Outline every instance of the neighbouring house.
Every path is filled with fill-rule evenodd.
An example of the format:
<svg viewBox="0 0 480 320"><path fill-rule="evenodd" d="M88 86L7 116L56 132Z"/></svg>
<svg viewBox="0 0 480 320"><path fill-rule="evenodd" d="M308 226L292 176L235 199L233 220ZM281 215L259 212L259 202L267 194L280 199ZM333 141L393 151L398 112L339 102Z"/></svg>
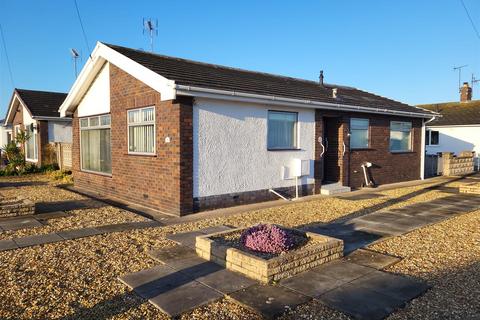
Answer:
<svg viewBox="0 0 480 320"><path fill-rule="evenodd" d="M480 100L472 100L472 89L466 81L460 90L460 101L419 105L419 107L433 111L443 115L426 124L426 150L427 154L436 154L444 152L452 152L458 155L464 151L475 151L475 166L478 171L480 164L479 158L480 148Z"/></svg>
<svg viewBox="0 0 480 320"><path fill-rule="evenodd" d="M74 180L77 187L166 213L181 215L203 210L278 198L274 193L295 195L297 179L300 195L320 193L326 184L347 188L358 188L366 183L361 165L367 161L373 163L368 172L378 185L423 178L424 122L432 118L434 113L353 88L323 83L323 73L318 82L232 68L154 54L118 46L98 43L59 110L63 116L73 116L73 168Z"/></svg>
<svg viewBox="0 0 480 320"><path fill-rule="evenodd" d="M5 124L5 119L1 119L3 120L0 120L0 149L1 149L11 141L12 141L12 129L11 125L9 125Z"/></svg>
<svg viewBox="0 0 480 320"><path fill-rule="evenodd" d="M7 116L5 120L5 125L12 127L12 139L13 141L20 130L24 130L28 133L30 138L26 143L24 152L27 161L40 166L51 164L55 164L57 160L55 152L55 143L71 143L72 137L71 118L67 117L60 117L59 108L67 95L64 93L19 89L14 89L7 112Z"/></svg>

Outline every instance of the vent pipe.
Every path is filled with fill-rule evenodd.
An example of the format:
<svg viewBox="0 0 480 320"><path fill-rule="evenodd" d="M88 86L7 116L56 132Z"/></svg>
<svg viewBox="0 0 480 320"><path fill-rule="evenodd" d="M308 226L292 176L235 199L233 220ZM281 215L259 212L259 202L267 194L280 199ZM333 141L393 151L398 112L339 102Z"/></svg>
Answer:
<svg viewBox="0 0 480 320"><path fill-rule="evenodd" d="M338 89L337 88L333 88L332 91L332 96L334 99L338 99L337 98Z"/></svg>

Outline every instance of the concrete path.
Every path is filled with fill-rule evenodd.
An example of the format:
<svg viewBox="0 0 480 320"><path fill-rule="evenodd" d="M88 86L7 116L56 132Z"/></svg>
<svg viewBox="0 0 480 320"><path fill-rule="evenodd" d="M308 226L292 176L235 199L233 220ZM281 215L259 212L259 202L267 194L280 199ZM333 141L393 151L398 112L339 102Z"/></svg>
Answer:
<svg viewBox="0 0 480 320"><path fill-rule="evenodd" d="M228 225L166 236L179 245L168 249L150 252L150 256L164 265L121 277L120 280L160 309L171 316L176 316L225 296L267 318L272 318L282 314L287 310L314 299L357 319L383 319L395 310L402 307L409 301L424 293L429 287L423 282L382 271L386 267L398 262L400 259L362 248L376 241L406 233L421 227L447 219L453 216L478 209L480 205L480 197L471 195L455 194L455 190L449 189L451 196L392 210L383 210L362 216L349 218L329 224L305 226L305 230L344 239L345 245L345 257L284 280L275 285L263 285L197 257L194 249L196 236L229 229ZM185 304L175 303L178 298L189 302Z"/></svg>
<svg viewBox="0 0 480 320"><path fill-rule="evenodd" d="M70 215L70 214L63 211L53 211L55 212L42 213L38 214L21 216L11 217L6 217L0 218L0 231L13 231L23 229L38 227L45 225L45 221L52 219L66 217Z"/></svg>
<svg viewBox="0 0 480 320"><path fill-rule="evenodd" d="M151 221L133 222L107 225L61 231L53 233L43 234L11 239L5 240L0 240L0 252L10 250L51 243L82 238L115 232L117 232L161 226L162 224L156 221L150 220Z"/></svg>

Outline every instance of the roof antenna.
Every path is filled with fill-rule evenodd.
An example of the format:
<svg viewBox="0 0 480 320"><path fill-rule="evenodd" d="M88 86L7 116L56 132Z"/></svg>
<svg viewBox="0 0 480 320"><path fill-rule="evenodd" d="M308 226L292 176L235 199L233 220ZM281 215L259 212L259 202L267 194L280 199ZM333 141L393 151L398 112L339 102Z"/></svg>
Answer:
<svg viewBox="0 0 480 320"><path fill-rule="evenodd" d="M77 59L81 56L75 48L71 48L70 51L73 59L74 65L74 70L76 79L78 75L77 66Z"/></svg>
<svg viewBox="0 0 480 320"><path fill-rule="evenodd" d="M144 36L146 31L147 32L149 37L150 37L150 43L151 51L153 54L154 50L154 37L159 35L158 34L158 19L155 19L155 23L150 17L147 21L144 17L143 20L143 32Z"/></svg>
<svg viewBox="0 0 480 320"><path fill-rule="evenodd" d="M474 73L472 73L471 86L473 90L474 85L479 82L480 82L480 79L477 79L474 75Z"/></svg>
<svg viewBox="0 0 480 320"><path fill-rule="evenodd" d="M320 70L319 81L319 83L322 87L324 84L324 77L323 70Z"/></svg>
<svg viewBox="0 0 480 320"><path fill-rule="evenodd" d="M458 70L458 84L459 92L461 92L461 69L468 66L469 65L461 65L463 66L459 66L455 67L454 65L453 69L454 71Z"/></svg>

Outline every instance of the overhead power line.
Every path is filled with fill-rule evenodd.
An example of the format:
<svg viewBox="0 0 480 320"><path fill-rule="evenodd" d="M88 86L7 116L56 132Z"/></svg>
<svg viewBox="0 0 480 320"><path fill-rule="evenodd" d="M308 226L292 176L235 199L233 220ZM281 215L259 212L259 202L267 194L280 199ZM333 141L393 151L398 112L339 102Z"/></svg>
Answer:
<svg viewBox="0 0 480 320"><path fill-rule="evenodd" d="M90 59L91 59L91 51L89 46L87 36L84 27L81 17L77 2L78 1L74 0L74 2L76 10L77 15L84 39L87 49L88 50Z"/></svg>
<svg viewBox="0 0 480 320"><path fill-rule="evenodd" d="M461 3L471 24L478 39L480 40L480 34L472 18L471 17L469 12L463 0L460 0Z"/></svg>
<svg viewBox="0 0 480 320"><path fill-rule="evenodd" d="M12 86L15 87L11 66L8 54L8 52L4 35L2 26L0 23L0 34L2 41L5 54L6 62L7 62L7 66L9 73L10 78Z"/></svg>

